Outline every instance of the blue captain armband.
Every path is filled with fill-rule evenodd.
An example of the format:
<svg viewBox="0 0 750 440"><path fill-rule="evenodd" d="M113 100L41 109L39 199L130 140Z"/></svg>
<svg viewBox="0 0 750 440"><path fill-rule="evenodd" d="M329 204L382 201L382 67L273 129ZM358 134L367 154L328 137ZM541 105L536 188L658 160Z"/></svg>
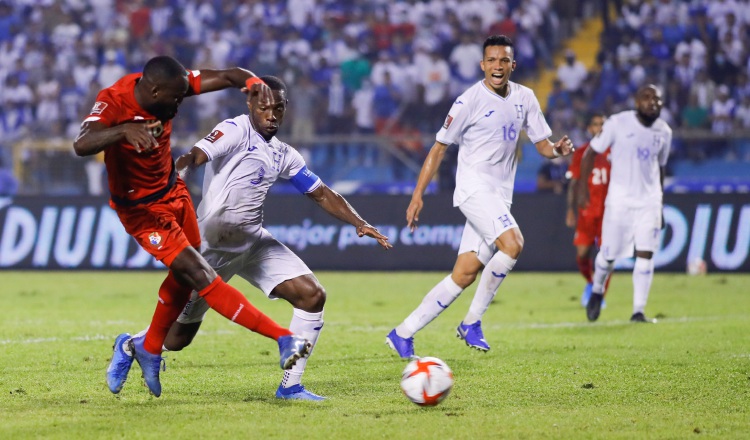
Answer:
<svg viewBox="0 0 750 440"><path fill-rule="evenodd" d="M302 193L305 194L309 193L316 189L322 182L320 178L307 168L305 165L297 174L290 178L290 181L295 188Z"/></svg>

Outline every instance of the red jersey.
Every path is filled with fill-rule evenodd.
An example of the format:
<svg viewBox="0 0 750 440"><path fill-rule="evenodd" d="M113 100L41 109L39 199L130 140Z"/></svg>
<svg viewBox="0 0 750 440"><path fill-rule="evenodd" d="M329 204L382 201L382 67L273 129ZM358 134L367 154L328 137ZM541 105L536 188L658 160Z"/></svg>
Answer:
<svg viewBox="0 0 750 440"><path fill-rule="evenodd" d="M608 190L609 179L611 166L610 159L610 149L607 149L603 154L596 154L593 168L589 177L588 185L589 195L589 206L584 211L585 214L590 214L600 216L603 214L605 201ZM581 161L584 153L589 146L588 142L575 150L568 171L571 179L580 179L580 171Z"/></svg>
<svg viewBox="0 0 750 440"><path fill-rule="evenodd" d="M162 121L162 129L154 128L153 134L159 145L148 153L137 153L134 146L124 140L105 149L105 159L110 193L116 198L130 200L140 199L164 189L168 184L173 165L170 142L172 121ZM125 76L108 88L101 90L91 111L83 122L97 121L108 127L116 126L124 123L153 121L158 119L139 106L135 98L134 89L138 80L143 76L140 72ZM200 94L200 71L188 71L189 90L187 95Z"/></svg>

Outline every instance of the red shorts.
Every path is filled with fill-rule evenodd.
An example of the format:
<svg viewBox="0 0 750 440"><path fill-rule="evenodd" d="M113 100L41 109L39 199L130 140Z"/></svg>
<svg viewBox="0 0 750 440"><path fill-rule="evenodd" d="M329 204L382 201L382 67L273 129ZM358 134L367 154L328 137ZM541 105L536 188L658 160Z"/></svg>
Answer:
<svg viewBox="0 0 750 440"><path fill-rule="evenodd" d="M600 245L601 237L603 214L591 214L585 210L579 210L579 214L576 227L573 243L576 246L589 246Z"/></svg>
<svg viewBox="0 0 750 440"><path fill-rule="evenodd" d="M167 266L170 266L178 254L188 246L199 248L201 239L194 207L189 193L182 179L178 179L172 189L162 198L154 202L128 207L118 206L113 203L109 203L117 213L127 233L135 238L141 247Z"/></svg>

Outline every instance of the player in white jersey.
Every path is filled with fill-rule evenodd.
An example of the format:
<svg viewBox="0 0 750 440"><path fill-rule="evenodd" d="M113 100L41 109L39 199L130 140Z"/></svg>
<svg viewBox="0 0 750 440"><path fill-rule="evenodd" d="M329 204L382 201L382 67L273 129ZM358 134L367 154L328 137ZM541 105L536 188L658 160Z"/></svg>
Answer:
<svg viewBox="0 0 750 440"><path fill-rule="evenodd" d="M287 88L277 77L263 76L262 80L271 88L273 100L263 99L260 94L248 95L247 102L249 113L222 122L186 154L177 159L176 167L182 176L206 163L202 200L197 209L201 241L201 254L226 282L236 274L249 282L272 299L283 298L294 307L290 329L293 333L306 337L314 346L323 326L323 311L326 298L325 291L311 271L300 258L263 228L263 206L268 190L278 178L289 179L295 188L315 201L322 208L335 217L356 227L357 235L373 237L385 250L392 247L387 237L363 220L345 199L326 185L308 169L302 156L294 148L274 137L284 119L287 103ZM194 291L191 299L169 332L164 344L164 350L177 351L189 345L196 334L209 307ZM282 399L319 400L325 399L305 389L301 382L307 359L299 359L292 369L286 371L275 396Z"/></svg>
<svg viewBox="0 0 750 440"><path fill-rule="evenodd" d="M541 155L551 158L570 154L574 147L566 135L554 144L548 138L552 134L533 91L509 80L515 66L513 42L508 37L495 35L486 39L483 46L483 59L479 62L485 77L456 99L423 165L406 214L407 223L412 231L416 228L423 205L422 197L427 186L434 177L449 145L458 144L458 165L453 203L466 216L467 220L453 271L431 290L416 309L386 336L386 343L403 358L414 357L413 336L435 318L455 300L463 290L473 283L480 271L484 270L468 313L457 329L457 335L470 347L485 351L491 348L483 336L481 320L501 283L514 266L523 246L523 236L510 211L517 161L516 150L520 132L525 131Z"/></svg>
<svg viewBox="0 0 750 440"><path fill-rule="evenodd" d="M645 317L644 312L653 278L654 270L653 254L658 248L660 230L663 226L663 177L672 139L672 130L665 121L659 118L662 105L661 91L655 85L645 85L638 89L635 98L636 109L619 113L611 117L606 121L600 134L592 140L582 160L580 182L586 182L593 166L595 153L602 153L611 145L611 169L609 189L606 199L602 228L602 243L595 260L592 295L587 305L587 317L589 321L596 321L600 314L604 285L614 269L614 260L623 257L632 257L634 249L636 258L633 270L633 307L632 322L652 322ZM579 185L579 200L585 204L587 199L587 185Z"/></svg>

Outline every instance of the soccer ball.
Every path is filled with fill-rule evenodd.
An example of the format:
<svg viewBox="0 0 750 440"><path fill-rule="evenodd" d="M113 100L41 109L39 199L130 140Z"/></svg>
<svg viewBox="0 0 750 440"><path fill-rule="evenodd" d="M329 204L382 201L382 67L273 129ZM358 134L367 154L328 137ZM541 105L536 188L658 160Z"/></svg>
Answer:
<svg viewBox="0 0 750 440"><path fill-rule="evenodd" d="M705 275L707 272L707 266L705 261L699 258L696 258L689 262L687 266L687 273L690 275Z"/></svg>
<svg viewBox="0 0 750 440"><path fill-rule="evenodd" d="M424 357L411 360L403 371L400 385L402 390L409 400L418 405L423 406L435 406L447 397L451 390L454 383L453 373L446 363L439 359L434 357Z"/></svg>

